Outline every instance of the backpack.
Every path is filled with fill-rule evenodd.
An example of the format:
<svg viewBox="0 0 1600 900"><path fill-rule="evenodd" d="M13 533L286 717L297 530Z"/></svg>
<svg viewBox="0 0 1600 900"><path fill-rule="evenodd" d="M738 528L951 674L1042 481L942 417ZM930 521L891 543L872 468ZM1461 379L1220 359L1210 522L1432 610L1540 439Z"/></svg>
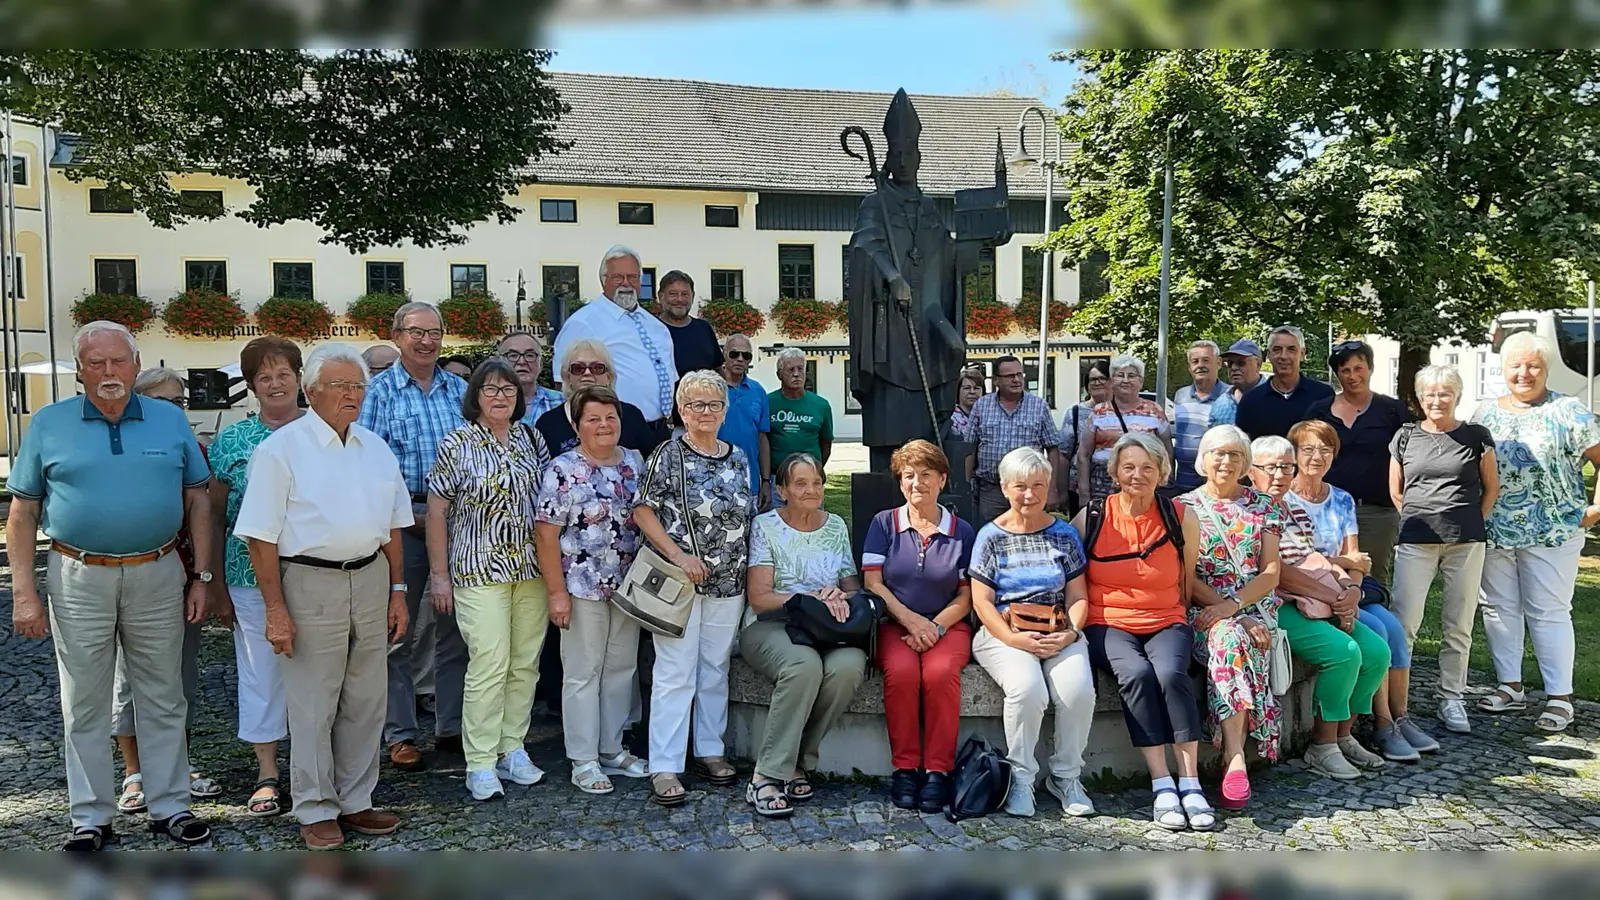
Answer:
<svg viewBox="0 0 1600 900"><path fill-rule="evenodd" d="M1094 556L1093 551L1097 537L1104 523L1106 497L1095 497L1085 510L1085 532L1083 544L1086 557L1102 562L1112 562L1135 557L1144 559L1169 540L1178 552L1181 560L1184 541L1182 523L1173 501L1157 496L1154 502L1166 533L1140 553L1119 555L1103 558Z"/></svg>
<svg viewBox="0 0 1600 900"><path fill-rule="evenodd" d="M972 818L982 817L997 812L1003 807L1011 786L1012 778L1012 767L1008 760L983 737L975 734L968 737L956 756L953 771L951 796L944 809L945 817L953 823Z"/></svg>

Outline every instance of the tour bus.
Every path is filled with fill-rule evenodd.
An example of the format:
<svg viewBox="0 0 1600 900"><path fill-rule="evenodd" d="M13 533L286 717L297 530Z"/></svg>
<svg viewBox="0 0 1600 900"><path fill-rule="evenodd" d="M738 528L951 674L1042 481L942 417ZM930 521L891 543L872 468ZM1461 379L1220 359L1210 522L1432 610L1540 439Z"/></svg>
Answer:
<svg viewBox="0 0 1600 900"><path fill-rule="evenodd" d="M1518 332L1532 331L1549 339L1558 348L1559 354L1548 376L1548 389L1588 401L1588 378L1591 371L1600 377L1600 352L1596 356L1592 370L1587 359L1589 352L1589 313L1587 309L1524 311L1504 313L1497 318L1491 331L1491 350L1497 357L1505 339ZM1600 313L1596 313L1596 345L1600 347Z"/></svg>

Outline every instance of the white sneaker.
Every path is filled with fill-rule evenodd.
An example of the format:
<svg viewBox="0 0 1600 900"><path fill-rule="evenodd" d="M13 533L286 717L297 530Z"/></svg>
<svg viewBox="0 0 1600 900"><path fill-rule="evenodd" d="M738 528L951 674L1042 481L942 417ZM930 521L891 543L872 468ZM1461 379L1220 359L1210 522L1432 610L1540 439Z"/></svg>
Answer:
<svg viewBox="0 0 1600 900"><path fill-rule="evenodd" d="M1346 760L1361 770L1376 771L1387 768L1389 764L1383 757L1370 751L1363 746L1351 735L1346 735L1337 739L1337 745Z"/></svg>
<svg viewBox="0 0 1600 900"><path fill-rule="evenodd" d="M1093 815L1095 811L1093 804L1087 795L1079 779L1068 779L1051 776L1045 780L1046 789L1061 802L1065 815L1075 817L1084 817Z"/></svg>
<svg viewBox="0 0 1600 900"><path fill-rule="evenodd" d="M1004 810L1007 814L1018 817L1031 818L1036 814L1033 784L1014 779L1009 790L1004 806Z"/></svg>
<svg viewBox="0 0 1600 900"><path fill-rule="evenodd" d="M1311 744L1303 758L1309 768L1318 773L1337 780L1352 780L1360 778L1360 773L1344 756L1337 743Z"/></svg>
<svg viewBox="0 0 1600 900"><path fill-rule="evenodd" d="M479 801L485 801L498 797L504 797L504 791L500 781L493 770L472 770L467 772L466 785L473 799Z"/></svg>
<svg viewBox="0 0 1600 900"><path fill-rule="evenodd" d="M1437 717L1449 731L1466 735L1472 731L1464 699L1445 699L1440 701L1437 711Z"/></svg>
<svg viewBox="0 0 1600 900"><path fill-rule="evenodd" d="M539 783L546 774L532 762L524 748L519 747L504 755L496 765L495 774L519 785L528 786Z"/></svg>

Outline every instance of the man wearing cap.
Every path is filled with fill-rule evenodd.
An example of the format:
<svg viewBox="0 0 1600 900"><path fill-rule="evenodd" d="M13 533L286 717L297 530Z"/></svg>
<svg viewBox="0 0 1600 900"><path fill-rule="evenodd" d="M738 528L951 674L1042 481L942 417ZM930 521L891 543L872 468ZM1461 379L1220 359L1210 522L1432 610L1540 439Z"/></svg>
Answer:
<svg viewBox="0 0 1600 900"><path fill-rule="evenodd" d="M1253 438L1271 435L1286 436L1290 428L1307 417L1307 411L1315 402L1334 397L1334 389L1328 384L1301 376L1300 367L1304 358L1305 346L1302 330L1292 325L1280 325L1268 334L1268 354L1273 366L1273 374L1267 381L1246 393L1238 402L1235 424Z"/></svg>
<svg viewBox="0 0 1600 900"><path fill-rule="evenodd" d="M1195 462L1201 437L1210 426L1213 405L1228 392L1228 385L1218 378L1218 347L1213 341L1201 340L1191 344L1187 354L1187 361L1193 382L1177 390L1173 396L1175 426L1173 447L1175 459L1174 485L1186 490L1198 487L1205 481L1195 470Z"/></svg>
<svg viewBox="0 0 1600 900"><path fill-rule="evenodd" d="M1235 424L1238 402L1245 393L1267 380L1260 372L1263 356L1260 346L1251 339L1241 339L1234 342L1223 356L1223 362L1226 367L1230 388L1212 404L1209 425Z"/></svg>

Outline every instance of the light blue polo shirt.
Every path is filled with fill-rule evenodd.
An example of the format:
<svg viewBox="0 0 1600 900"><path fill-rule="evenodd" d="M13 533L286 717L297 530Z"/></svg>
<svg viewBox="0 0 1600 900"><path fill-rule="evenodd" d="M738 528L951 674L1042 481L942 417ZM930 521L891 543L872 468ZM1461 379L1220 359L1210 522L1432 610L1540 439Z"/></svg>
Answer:
<svg viewBox="0 0 1600 900"><path fill-rule="evenodd" d="M767 391L757 382L747 376L738 385L728 386L728 407L717 437L744 450L751 472L751 492L759 491L760 470L759 449L759 434L770 432L770 417Z"/></svg>
<svg viewBox="0 0 1600 900"><path fill-rule="evenodd" d="M183 521L183 488L205 486L211 473L183 411L177 405L132 395L119 421L110 422L83 396L58 401L36 411L24 435L6 487L14 495L42 502L41 528L48 537L84 551L107 554L132 554L155 550L176 536Z"/></svg>

